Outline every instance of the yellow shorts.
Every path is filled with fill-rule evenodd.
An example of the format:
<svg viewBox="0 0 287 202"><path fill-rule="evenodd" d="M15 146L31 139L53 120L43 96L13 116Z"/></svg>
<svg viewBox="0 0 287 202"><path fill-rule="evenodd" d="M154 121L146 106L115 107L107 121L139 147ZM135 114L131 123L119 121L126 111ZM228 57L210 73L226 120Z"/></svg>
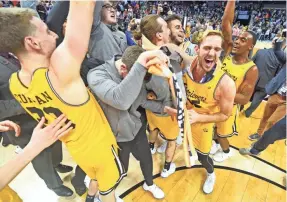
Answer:
<svg viewBox="0 0 287 202"><path fill-rule="evenodd" d="M81 152L72 153L76 151L67 143L67 147L71 155L76 162L87 175L92 179L98 181L99 190L101 195L106 195L113 191L117 186L122 179L126 176L126 172L118 156L118 147L116 143L110 144L110 141L104 141L103 139L102 143L96 145L91 143L89 146L91 148L81 149Z"/></svg>
<svg viewBox="0 0 287 202"><path fill-rule="evenodd" d="M191 125L191 130L193 139L193 143L196 150L201 153L205 155L208 155L210 151L212 145L213 133L214 127L214 123L196 123Z"/></svg>
<svg viewBox="0 0 287 202"><path fill-rule="evenodd" d="M19 197L17 193L8 186L4 187L4 189L0 191L0 202L23 202L21 198Z"/></svg>
<svg viewBox="0 0 287 202"><path fill-rule="evenodd" d="M149 129L152 131L156 129L158 129L162 135L162 138L168 141L171 141L176 140L176 139L179 134L179 129L178 124L176 119L172 120L171 116L163 116L165 117L155 115L155 114L150 111L146 110L146 113L149 126Z"/></svg>
<svg viewBox="0 0 287 202"><path fill-rule="evenodd" d="M238 135L236 124L237 109L237 105L236 105L233 107L232 114L226 121L222 122L216 123L217 131L217 135L224 138L231 137L234 135Z"/></svg>

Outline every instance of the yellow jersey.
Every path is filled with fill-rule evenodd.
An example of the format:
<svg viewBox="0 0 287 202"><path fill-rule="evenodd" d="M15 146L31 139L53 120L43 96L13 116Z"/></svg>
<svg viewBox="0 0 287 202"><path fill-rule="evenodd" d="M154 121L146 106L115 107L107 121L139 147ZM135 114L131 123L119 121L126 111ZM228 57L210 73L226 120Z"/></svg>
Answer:
<svg viewBox="0 0 287 202"><path fill-rule="evenodd" d="M0 202L23 202L23 201L14 190L12 190L8 185L4 187L0 192Z"/></svg>
<svg viewBox="0 0 287 202"><path fill-rule="evenodd" d="M193 78L192 74L190 70L191 66L185 73L184 72L183 79L186 91L187 101L187 109L192 109L199 113L204 114L213 114L219 112L220 108L219 110L218 102L214 97L215 90L225 73L221 70L220 66L215 68L216 69L213 74L213 78L205 83L199 83L194 81Z"/></svg>
<svg viewBox="0 0 287 202"><path fill-rule="evenodd" d="M95 151L95 147L97 148L107 146L116 145L116 141L108 122L101 108L89 90L87 89L89 96L88 100L86 102L79 105L71 105L62 100L53 87L49 79L47 68L39 68L34 73L31 83L27 88L20 80L17 72L11 75L10 82L10 89L14 97L22 106L35 120L39 121L44 116L46 120L45 124L49 124L62 114L65 114L68 119L66 123L70 121L72 122L74 128L71 133L61 139L66 144L71 155L76 154L78 155Z"/></svg>
<svg viewBox="0 0 287 202"><path fill-rule="evenodd" d="M227 56L223 61L221 68L227 75L233 79L236 85L236 90L237 92L239 88L243 81L244 81L245 77L246 74L251 67L255 66L255 63L252 61L246 62L248 63L237 65L239 64L233 64L231 56Z"/></svg>

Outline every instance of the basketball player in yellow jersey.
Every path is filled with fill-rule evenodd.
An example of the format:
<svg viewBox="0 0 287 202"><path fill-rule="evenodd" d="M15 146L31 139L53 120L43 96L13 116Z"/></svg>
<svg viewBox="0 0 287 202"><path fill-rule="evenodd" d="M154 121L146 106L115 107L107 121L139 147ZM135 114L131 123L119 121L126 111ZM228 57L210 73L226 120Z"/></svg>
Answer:
<svg viewBox="0 0 287 202"><path fill-rule="evenodd" d="M236 91L236 87L234 82L225 72L221 70L221 64L219 59L222 49L223 37L221 33L217 31L206 31L203 35L199 42L199 46L197 52L198 56L194 59L184 53L179 48L169 44L168 47L180 54L183 58L185 64L192 62L191 65L186 68L183 78L185 86L187 101L187 109L189 109L189 116L191 123L191 128L194 145L197 151L199 161L207 171L207 177L203 187L203 191L208 194L212 192L215 182L215 176L213 162L209 155L212 143L213 129L215 123L227 120L232 113L233 104Z"/></svg>
<svg viewBox="0 0 287 202"><path fill-rule="evenodd" d="M216 131L217 137L210 153L214 154L213 159L217 162L222 162L227 159L232 155L229 146L229 142L227 138L231 137L235 134L238 134L236 130L236 123L235 125L237 110L237 104L242 106L248 103L251 97L258 79L258 70L256 66L253 61L249 59L249 54L252 50L256 43L257 37L253 32L249 31L245 31L241 33L233 42L232 39L232 26L234 15L235 5L235 1L229 1L226 6L224 15L223 17L222 26L224 38L224 46L225 56L223 60L221 69L235 81L237 93L236 93L232 115L228 120L216 124ZM231 51L233 56L229 56Z"/></svg>
<svg viewBox="0 0 287 202"><path fill-rule="evenodd" d="M89 38L92 26L95 1L71 1L67 23L65 38L61 45L56 49L56 40L58 36L48 29L47 25L35 16L34 10L15 8L0 9L0 38L5 40L0 40L0 52L10 52L16 55L21 63L21 70L17 73L13 74L10 80L10 90L23 107L34 119L39 120L43 117L47 120L46 125L62 114L66 114L69 122L73 125L74 129L69 135L61 139L66 145L71 155L76 162L86 173L91 179L95 179L90 186L96 190L97 183L104 202L115 202L114 190L116 186L121 180L124 175L124 171L118 158L116 141L108 123L100 107L92 95L86 88L80 76L80 67L88 48ZM91 200L87 197L87 201Z"/></svg>
<svg viewBox="0 0 287 202"><path fill-rule="evenodd" d="M226 121L232 113L233 104L236 92L236 87L234 82L221 68L221 62L218 60L222 50L223 37L221 33L217 31L205 31L199 42L199 46L197 52L198 56L194 58L187 55L177 46L173 44L167 44L167 46L173 54L176 52L180 54L183 59L184 67L191 63L184 71L185 71L183 78L185 84L185 88L187 100L187 109L189 109L189 116L191 123L191 129L194 145L198 155L198 159L203 166L207 171L207 177L203 186L203 192L207 194L212 193L215 183L215 175L214 171L213 160L208 156L211 148L213 135L213 130L215 123Z"/></svg>

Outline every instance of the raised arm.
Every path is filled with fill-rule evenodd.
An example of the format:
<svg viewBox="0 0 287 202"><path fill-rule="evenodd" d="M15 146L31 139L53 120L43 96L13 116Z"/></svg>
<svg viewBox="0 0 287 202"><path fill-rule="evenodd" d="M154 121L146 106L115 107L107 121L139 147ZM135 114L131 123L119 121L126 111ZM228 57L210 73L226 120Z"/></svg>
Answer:
<svg viewBox="0 0 287 202"><path fill-rule="evenodd" d="M91 89L96 95L100 99L105 103L111 106L120 110L127 110L137 98L141 90L142 86L143 80L146 74L146 70L151 66L158 64L162 64L161 68L168 68L163 65L168 58L159 50L153 51L146 51L141 54L136 61L128 74L119 84L112 80L108 73L103 70L98 70L96 68L88 74L88 82Z"/></svg>
<svg viewBox="0 0 287 202"><path fill-rule="evenodd" d="M101 21L101 14L102 8L104 5L104 1L97 1L97 5L95 9L94 10L93 21L92 30L92 34L94 30L100 25Z"/></svg>
<svg viewBox="0 0 287 202"><path fill-rule="evenodd" d="M224 42L223 47L225 54L225 55L229 55L231 51L233 43L232 38L232 27L234 19L235 11L235 5L236 1L234 0L228 0L227 5L226 5L222 21L222 31L224 38Z"/></svg>
<svg viewBox="0 0 287 202"><path fill-rule="evenodd" d="M50 67L53 72L58 79L60 84L66 85L76 80L81 78L80 73L81 64L87 52L93 20L93 14L95 5L95 1L70 1L70 5L65 37L62 44L55 50L52 56L51 61Z"/></svg>
<svg viewBox="0 0 287 202"><path fill-rule="evenodd" d="M138 96L140 92L145 74L146 74L146 70L140 63L135 63L131 70L124 80L119 84L112 80L108 73L103 70L97 70L97 68L88 73L88 82L89 86L94 94L103 102L111 106L120 110L127 110L133 103Z"/></svg>
<svg viewBox="0 0 287 202"><path fill-rule="evenodd" d="M252 95L256 84L258 80L258 77L259 75L257 66L254 66L250 69L249 69L242 84L240 86L237 93L236 94L234 102L237 104L244 105L248 103Z"/></svg>

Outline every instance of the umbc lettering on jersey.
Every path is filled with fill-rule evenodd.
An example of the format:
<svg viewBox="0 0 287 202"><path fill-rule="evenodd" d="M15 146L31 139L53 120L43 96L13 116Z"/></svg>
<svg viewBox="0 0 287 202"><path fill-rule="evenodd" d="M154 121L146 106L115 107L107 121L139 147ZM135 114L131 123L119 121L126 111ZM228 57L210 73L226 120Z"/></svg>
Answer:
<svg viewBox="0 0 287 202"><path fill-rule="evenodd" d="M52 100L51 95L50 97L46 91L42 93L33 97L28 97L23 94L14 94L15 98L17 98L18 101L22 104L22 103L24 104L29 103L33 104L34 103L38 103L40 105L44 104Z"/></svg>
<svg viewBox="0 0 287 202"><path fill-rule="evenodd" d="M235 81L237 80L237 77L231 74L230 72L226 67L226 63L223 63L221 69L222 70L231 78Z"/></svg>
<svg viewBox="0 0 287 202"><path fill-rule="evenodd" d="M192 91L191 93L191 91L187 89L187 99L189 103L190 104L197 108L201 108L200 104L201 102L205 102L207 98L203 96L200 96L195 93L195 91Z"/></svg>
<svg viewBox="0 0 287 202"><path fill-rule="evenodd" d="M206 97L197 95L195 92L196 91L192 91L191 93L191 91L187 89L187 97L189 98L193 98L200 101L201 102L205 102L206 101Z"/></svg>

